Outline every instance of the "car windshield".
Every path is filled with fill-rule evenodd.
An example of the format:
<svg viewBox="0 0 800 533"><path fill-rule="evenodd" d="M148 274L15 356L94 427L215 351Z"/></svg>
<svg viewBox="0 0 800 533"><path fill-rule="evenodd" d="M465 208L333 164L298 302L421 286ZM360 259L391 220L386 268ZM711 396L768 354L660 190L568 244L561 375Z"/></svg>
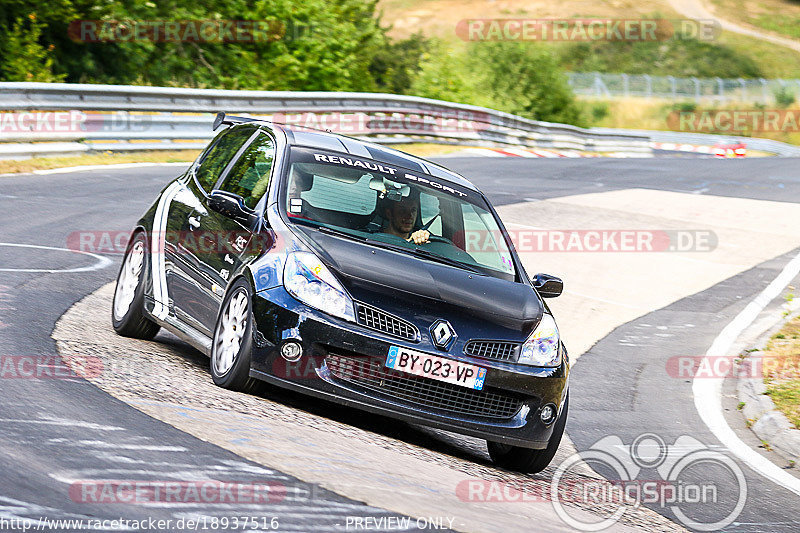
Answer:
<svg viewBox="0 0 800 533"><path fill-rule="evenodd" d="M291 152L287 184L282 202L290 222L317 227L377 246L384 246L430 260L510 280L515 279L516 274L512 257L497 221L482 196L470 189L415 171L376 161L317 150L294 147ZM411 235L422 230L429 232L427 242L415 244Z"/></svg>

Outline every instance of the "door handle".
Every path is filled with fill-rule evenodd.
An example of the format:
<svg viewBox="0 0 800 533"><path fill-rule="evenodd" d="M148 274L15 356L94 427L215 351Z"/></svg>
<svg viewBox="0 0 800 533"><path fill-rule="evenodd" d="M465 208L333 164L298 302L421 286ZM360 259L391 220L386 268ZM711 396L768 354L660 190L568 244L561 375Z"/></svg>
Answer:
<svg viewBox="0 0 800 533"><path fill-rule="evenodd" d="M200 220L194 216L190 216L188 219L189 226L194 230L198 229L200 225Z"/></svg>

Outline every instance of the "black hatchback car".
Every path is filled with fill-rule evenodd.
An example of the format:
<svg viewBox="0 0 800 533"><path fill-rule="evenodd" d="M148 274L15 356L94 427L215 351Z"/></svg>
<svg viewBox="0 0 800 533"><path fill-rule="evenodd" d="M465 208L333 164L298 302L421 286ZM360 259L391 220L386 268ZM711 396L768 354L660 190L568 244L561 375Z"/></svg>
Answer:
<svg viewBox="0 0 800 533"><path fill-rule="evenodd" d="M245 391L259 380L382 415L486 439L491 457L499 466L533 473L546 467L557 450L567 419L569 359L554 319L542 298L558 296L563 288L560 279L540 273L530 280L501 221L486 197L464 178L440 166L402 152L352 138L219 113L214 126L226 125L187 171L169 184L134 228L117 281L112 310L113 327L121 335L151 339L162 326L210 356L210 372L217 386Z"/></svg>

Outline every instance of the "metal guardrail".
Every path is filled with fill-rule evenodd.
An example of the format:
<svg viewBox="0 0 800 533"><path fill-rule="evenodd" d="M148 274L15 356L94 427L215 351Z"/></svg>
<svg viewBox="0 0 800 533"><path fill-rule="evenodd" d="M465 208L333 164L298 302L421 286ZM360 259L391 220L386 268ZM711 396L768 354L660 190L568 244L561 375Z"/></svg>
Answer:
<svg viewBox="0 0 800 533"><path fill-rule="evenodd" d="M83 152L91 150L129 150L195 148L204 147L211 135L211 114L218 111L262 117L285 123L316 126L382 143L425 142L487 146L510 144L530 147L650 155L649 138L641 134L597 132L569 125L541 122L490 109L417 97L370 93L242 91L131 86L0 82L0 110L20 113L25 111L76 113L72 118L61 116L67 127L6 127L0 119L0 158L28 157L32 155Z"/></svg>
<svg viewBox="0 0 800 533"><path fill-rule="evenodd" d="M623 131L647 136L655 143L666 143L711 146L716 144L725 145L732 145L742 142L746 144L748 150L762 151L784 157L800 157L800 146L793 145L768 139L750 137L710 134L675 132L671 131L651 130L624 130L608 128L593 128L594 131L600 131L608 133L613 133Z"/></svg>
<svg viewBox="0 0 800 533"><path fill-rule="evenodd" d="M262 117L278 122L311 126L387 144L420 142L484 146L512 145L539 148L612 153L645 157L652 155L650 142L666 135L681 137L667 142L690 143L703 136L703 144L724 141L717 136L663 132L617 130L597 128L585 129L569 125L541 122L486 108L417 97L372 93L245 91L129 86L1 82L0 87L0 111L13 112L0 115L0 159L16 159L47 155L68 155L97 151L200 149L214 136L211 128L212 114L218 111ZM749 147L783 155L800 155L800 148L763 139L747 139ZM25 120L27 111L33 114Z"/></svg>
<svg viewBox="0 0 800 533"><path fill-rule="evenodd" d="M658 98L676 100L687 100L725 103L730 102L737 102L757 103L774 105L779 91L783 90L800 98L800 79L764 79L682 78L666 76L637 75L593 72L587 73L568 73L568 83L576 94L601 98L628 97Z"/></svg>

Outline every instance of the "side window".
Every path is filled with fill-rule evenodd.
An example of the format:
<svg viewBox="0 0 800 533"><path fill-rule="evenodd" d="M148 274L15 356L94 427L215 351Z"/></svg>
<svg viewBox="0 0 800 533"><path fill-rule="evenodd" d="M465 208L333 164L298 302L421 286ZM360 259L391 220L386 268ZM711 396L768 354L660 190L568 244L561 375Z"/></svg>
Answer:
<svg viewBox="0 0 800 533"><path fill-rule="evenodd" d="M462 209L466 251L479 263L503 272L514 274L513 264L510 253L495 223L491 213L464 202Z"/></svg>
<svg viewBox="0 0 800 533"><path fill-rule="evenodd" d="M433 195L428 194L424 193L420 193L420 212L423 225L429 223L432 218L437 216L440 212L440 202L438 197ZM442 235L442 220L440 216L429 226L428 230L435 235Z"/></svg>
<svg viewBox="0 0 800 533"><path fill-rule="evenodd" d="M267 190L269 184L271 171L275 155L275 143L269 135L262 133L247 148L233 166L225 179L218 188L222 190L236 194L242 197L247 207L254 208Z"/></svg>
<svg viewBox="0 0 800 533"><path fill-rule="evenodd" d="M210 192L213 188L220 175L232 158L242 146L252 135L256 128L249 126L243 127L234 127L222 133L217 139L213 146L208 150L196 171L198 181L206 192Z"/></svg>

